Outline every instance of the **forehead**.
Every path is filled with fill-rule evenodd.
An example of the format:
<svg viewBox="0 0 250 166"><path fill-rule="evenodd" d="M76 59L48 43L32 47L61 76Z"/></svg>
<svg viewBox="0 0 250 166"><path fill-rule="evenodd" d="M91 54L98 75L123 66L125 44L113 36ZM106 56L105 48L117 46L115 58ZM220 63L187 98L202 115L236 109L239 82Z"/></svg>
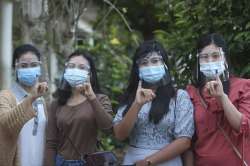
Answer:
<svg viewBox="0 0 250 166"><path fill-rule="evenodd" d="M20 59L16 59L19 61L30 62L36 61L39 61L38 57L32 52L28 52L23 54L18 58Z"/></svg>
<svg viewBox="0 0 250 166"><path fill-rule="evenodd" d="M89 65L89 64L88 60L84 57L79 55L80 56L73 56L73 57L69 59L68 63L81 64Z"/></svg>
<svg viewBox="0 0 250 166"><path fill-rule="evenodd" d="M146 54L147 55L139 59L146 59L156 57L161 56L159 53L155 52L150 52Z"/></svg>
<svg viewBox="0 0 250 166"><path fill-rule="evenodd" d="M217 51L215 52L219 51L219 47L213 44L211 44L207 46L202 49L201 53L209 53L214 52Z"/></svg>

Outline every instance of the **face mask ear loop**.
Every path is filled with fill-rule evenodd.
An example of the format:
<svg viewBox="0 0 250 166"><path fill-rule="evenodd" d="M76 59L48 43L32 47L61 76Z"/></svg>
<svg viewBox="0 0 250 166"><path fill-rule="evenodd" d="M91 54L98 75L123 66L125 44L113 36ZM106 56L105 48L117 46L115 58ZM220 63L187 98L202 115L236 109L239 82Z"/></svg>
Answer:
<svg viewBox="0 0 250 166"><path fill-rule="evenodd" d="M16 80L18 83L18 77L17 66L15 64L15 72L14 70Z"/></svg>
<svg viewBox="0 0 250 166"><path fill-rule="evenodd" d="M64 78L64 75L66 71L66 66L65 66L60 80L59 85L59 89L64 89L64 85L66 81L67 82Z"/></svg>
<svg viewBox="0 0 250 166"><path fill-rule="evenodd" d="M170 74L170 71L169 71L167 66L165 62L163 64L166 71L168 73L169 81L163 81L166 82L162 84L167 84L170 80L170 82L174 80L171 79L173 79ZM166 79L166 75L167 75L165 72L165 77Z"/></svg>
<svg viewBox="0 0 250 166"><path fill-rule="evenodd" d="M224 51L221 49L222 51L223 56L224 60L225 69L226 75L227 76L226 78L228 81L229 77L229 68L228 64L226 60Z"/></svg>
<svg viewBox="0 0 250 166"><path fill-rule="evenodd" d="M14 70L16 80L18 83L18 74L17 70L18 60L15 61L15 65L14 69L15 71Z"/></svg>
<svg viewBox="0 0 250 166"><path fill-rule="evenodd" d="M166 64L164 63L163 63L166 70L168 70L168 68Z"/></svg>
<svg viewBox="0 0 250 166"><path fill-rule="evenodd" d="M199 80L199 70L200 72L199 65L199 56L198 49L196 55L197 60L196 67L197 68L196 73L196 79Z"/></svg>
<svg viewBox="0 0 250 166"><path fill-rule="evenodd" d="M88 79L87 79L89 82L91 84L92 76L92 72L90 71L88 71ZM91 86L92 86L93 85L91 85Z"/></svg>
<svg viewBox="0 0 250 166"><path fill-rule="evenodd" d="M225 68L225 71L223 73L223 81L225 81L229 79L228 65L225 58L225 54L222 48L220 46L219 51L220 55L223 59L224 64L223 62L222 66L223 64Z"/></svg>
<svg viewBox="0 0 250 166"><path fill-rule="evenodd" d="M165 62L164 65L166 72L168 72L169 77L170 75L170 71L169 71L167 66Z"/></svg>

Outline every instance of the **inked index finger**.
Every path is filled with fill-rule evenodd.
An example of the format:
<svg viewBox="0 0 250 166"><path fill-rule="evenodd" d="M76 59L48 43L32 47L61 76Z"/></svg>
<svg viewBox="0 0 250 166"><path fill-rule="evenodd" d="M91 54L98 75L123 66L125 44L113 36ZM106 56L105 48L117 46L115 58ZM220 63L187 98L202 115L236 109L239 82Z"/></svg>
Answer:
<svg viewBox="0 0 250 166"><path fill-rule="evenodd" d="M138 86L138 90L140 88L141 90L142 86L142 82L143 81L139 80Z"/></svg>
<svg viewBox="0 0 250 166"><path fill-rule="evenodd" d="M216 77L216 81L220 83L221 83L221 80L218 74Z"/></svg>

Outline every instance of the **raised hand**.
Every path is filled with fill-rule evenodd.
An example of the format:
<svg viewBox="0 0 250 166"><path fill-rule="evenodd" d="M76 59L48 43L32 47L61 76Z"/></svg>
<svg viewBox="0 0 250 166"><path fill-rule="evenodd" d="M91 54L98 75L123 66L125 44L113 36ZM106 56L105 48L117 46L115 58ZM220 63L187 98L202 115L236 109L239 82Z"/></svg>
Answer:
<svg viewBox="0 0 250 166"><path fill-rule="evenodd" d="M31 93L31 98L34 100L39 97L43 96L48 90L48 86L47 82L38 82L32 90Z"/></svg>
<svg viewBox="0 0 250 166"><path fill-rule="evenodd" d="M224 91L223 90L223 86L221 81L218 75L216 78L216 80L207 82L205 86L205 87L208 91L210 95L217 98L221 98L224 94L225 95Z"/></svg>
<svg viewBox="0 0 250 166"><path fill-rule="evenodd" d="M93 100L97 97L96 96L92 88L90 81L88 81L82 85L80 85L76 86L76 89L85 96L86 96L88 100Z"/></svg>
<svg viewBox="0 0 250 166"><path fill-rule="evenodd" d="M143 82L139 81L137 90L136 95L135 102L140 105L142 105L153 100L155 97L156 96L154 92L150 89L145 89L141 87L142 83Z"/></svg>

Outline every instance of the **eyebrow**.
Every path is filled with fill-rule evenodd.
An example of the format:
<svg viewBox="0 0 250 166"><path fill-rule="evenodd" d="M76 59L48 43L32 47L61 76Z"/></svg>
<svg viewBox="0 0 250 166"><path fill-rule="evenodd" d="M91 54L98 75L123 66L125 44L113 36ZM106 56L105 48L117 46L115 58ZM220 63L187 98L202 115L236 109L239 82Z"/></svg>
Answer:
<svg viewBox="0 0 250 166"><path fill-rule="evenodd" d="M75 62L66 62L69 64L75 64L77 63ZM79 63L81 64L76 64L78 65L86 65L88 64Z"/></svg>
<svg viewBox="0 0 250 166"><path fill-rule="evenodd" d="M154 56L146 57L140 59L149 59L161 57L161 56L156 55Z"/></svg>
<svg viewBox="0 0 250 166"><path fill-rule="evenodd" d="M37 60L39 61L18 61L16 62L19 63L37 63L38 62L38 63L42 61Z"/></svg>
<svg viewBox="0 0 250 166"><path fill-rule="evenodd" d="M209 52L202 53L200 54L212 53L216 53L221 51L213 51Z"/></svg>

